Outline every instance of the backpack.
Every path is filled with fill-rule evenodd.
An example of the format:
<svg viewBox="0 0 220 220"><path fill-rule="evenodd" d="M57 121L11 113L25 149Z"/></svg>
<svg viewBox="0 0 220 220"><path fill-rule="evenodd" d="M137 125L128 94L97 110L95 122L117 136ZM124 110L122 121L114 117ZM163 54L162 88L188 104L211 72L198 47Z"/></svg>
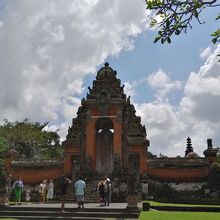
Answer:
<svg viewBox="0 0 220 220"><path fill-rule="evenodd" d="M99 185L99 189L98 187L99 192L104 192L104 183L102 181L101 184Z"/></svg>

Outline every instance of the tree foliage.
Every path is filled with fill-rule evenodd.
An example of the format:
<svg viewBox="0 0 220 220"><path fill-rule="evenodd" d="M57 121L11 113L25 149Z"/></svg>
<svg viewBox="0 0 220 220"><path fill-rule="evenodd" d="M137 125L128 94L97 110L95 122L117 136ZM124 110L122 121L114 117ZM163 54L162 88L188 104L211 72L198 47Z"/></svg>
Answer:
<svg viewBox="0 0 220 220"><path fill-rule="evenodd" d="M0 138L0 181L1 179L0 184L0 195L1 195L5 193L5 189L6 177L4 166L4 160L5 154L8 149L8 145L6 141L2 138Z"/></svg>
<svg viewBox="0 0 220 220"><path fill-rule="evenodd" d="M202 11L208 8L219 7L220 5L219 1L215 0L145 0L146 4L146 8L155 12L155 16L151 20L151 27L158 27L158 34L155 38L154 42L160 41L162 44L166 42L171 44L171 36L181 34L182 32L186 33L189 28L192 28L192 23L195 19L199 24L203 24L204 22L200 20L200 15ZM220 42L220 28L211 34L212 38L212 42L215 44ZM216 20L220 21L220 14L216 15Z"/></svg>
<svg viewBox="0 0 220 220"><path fill-rule="evenodd" d="M57 132L47 131L43 130L48 123L43 123L43 124L36 122L30 122L27 118L23 121L19 122L17 121L13 123L6 120L4 124L0 126L0 136L8 145L10 149L14 149L24 158L52 158L59 157L62 153L62 149L60 143L60 138Z"/></svg>
<svg viewBox="0 0 220 220"><path fill-rule="evenodd" d="M10 148L9 147L7 141L4 141L6 140L0 137L0 159L4 159L6 151Z"/></svg>

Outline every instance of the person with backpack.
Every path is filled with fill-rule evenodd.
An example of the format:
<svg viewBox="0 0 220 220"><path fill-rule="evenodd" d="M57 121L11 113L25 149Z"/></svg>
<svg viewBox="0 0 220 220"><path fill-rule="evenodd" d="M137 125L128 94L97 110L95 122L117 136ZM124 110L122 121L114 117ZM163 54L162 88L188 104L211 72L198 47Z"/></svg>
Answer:
<svg viewBox="0 0 220 220"><path fill-rule="evenodd" d="M15 200L15 205L20 204L21 204L21 196L24 185L22 179L21 181L21 177L18 177L17 179L12 186L13 190L14 188Z"/></svg>
<svg viewBox="0 0 220 220"><path fill-rule="evenodd" d="M104 178L101 178L101 179L98 183L97 189L99 194L100 202L100 206L104 206L105 192L106 185L105 184Z"/></svg>

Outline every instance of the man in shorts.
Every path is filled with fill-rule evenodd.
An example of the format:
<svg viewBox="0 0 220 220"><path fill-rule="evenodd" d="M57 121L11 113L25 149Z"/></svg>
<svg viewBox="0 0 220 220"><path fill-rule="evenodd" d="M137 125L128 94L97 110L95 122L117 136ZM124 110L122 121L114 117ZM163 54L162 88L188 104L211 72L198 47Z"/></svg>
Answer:
<svg viewBox="0 0 220 220"><path fill-rule="evenodd" d="M76 199L78 206L78 208L84 208L84 201L85 189L86 185L84 181L83 182L82 177L81 175L76 183L75 181L75 191Z"/></svg>

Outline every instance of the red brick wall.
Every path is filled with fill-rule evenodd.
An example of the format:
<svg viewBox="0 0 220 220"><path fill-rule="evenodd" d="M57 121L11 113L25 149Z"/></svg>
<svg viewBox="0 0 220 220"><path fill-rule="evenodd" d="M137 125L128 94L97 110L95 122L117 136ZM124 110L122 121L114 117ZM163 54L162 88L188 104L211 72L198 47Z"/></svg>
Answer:
<svg viewBox="0 0 220 220"><path fill-rule="evenodd" d="M162 180L173 181L187 181L185 182L197 181L207 177L209 172L208 168L204 167L205 168L192 168L186 169L170 168L156 168L148 167L147 172L148 174L156 179Z"/></svg>
<svg viewBox="0 0 220 220"><path fill-rule="evenodd" d="M15 179L19 176L20 176L25 184L37 184L41 182L42 180L47 179L57 179L61 177L63 173L63 167L54 167L36 168L28 168L22 167L24 168L16 167L12 167L11 164L13 158L6 158L5 161L5 167L7 174L12 174L13 178L14 179Z"/></svg>

